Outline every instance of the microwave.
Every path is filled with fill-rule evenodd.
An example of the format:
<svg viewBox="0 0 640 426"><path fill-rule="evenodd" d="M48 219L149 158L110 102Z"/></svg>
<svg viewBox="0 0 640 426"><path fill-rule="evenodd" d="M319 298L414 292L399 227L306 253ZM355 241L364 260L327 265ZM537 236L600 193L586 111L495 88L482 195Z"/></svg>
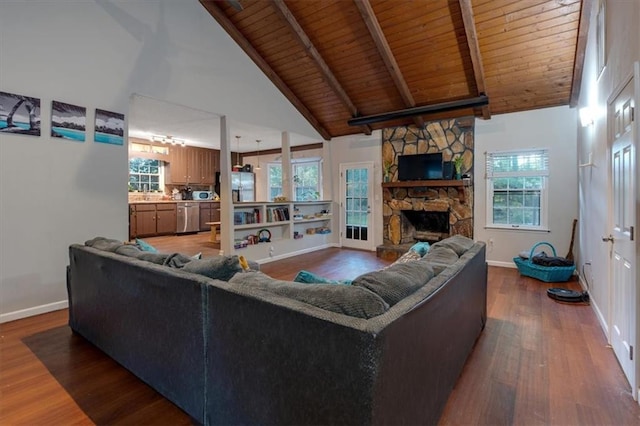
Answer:
<svg viewBox="0 0 640 426"><path fill-rule="evenodd" d="M212 198L212 191L194 191L192 192L193 200L211 200Z"/></svg>

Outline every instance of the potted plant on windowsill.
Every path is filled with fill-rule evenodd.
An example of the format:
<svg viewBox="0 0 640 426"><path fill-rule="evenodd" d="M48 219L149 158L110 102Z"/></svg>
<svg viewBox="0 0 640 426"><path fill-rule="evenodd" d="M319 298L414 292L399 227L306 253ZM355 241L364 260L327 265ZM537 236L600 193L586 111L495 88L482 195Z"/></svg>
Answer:
<svg viewBox="0 0 640 426"><path fill-rule="evenodd" d="M384 178L384 182L390 182L391 180L391 176L396 167L396 165L390 161L388 160L384 162L383 166Z"/></svg>
<svg viewBox="0 0 640 426"><path fill-rule="evenodd" d="M455 178L456 180L460 180L462 176L463 159L462 155L459 155L453 159L453 164L455 171Z"/></svg>

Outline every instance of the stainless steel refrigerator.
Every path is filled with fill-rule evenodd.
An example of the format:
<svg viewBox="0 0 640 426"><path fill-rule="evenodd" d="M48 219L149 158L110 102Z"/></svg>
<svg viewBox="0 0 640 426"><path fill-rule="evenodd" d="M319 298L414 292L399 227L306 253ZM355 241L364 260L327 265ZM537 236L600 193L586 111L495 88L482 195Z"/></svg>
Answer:
<svg viewBox="0 0 640 426"><path fill-rule="evenodd" d="M231 178L232 200L235 202L248 202L255 201L255 174L248 172L231 172Z"/></svg>

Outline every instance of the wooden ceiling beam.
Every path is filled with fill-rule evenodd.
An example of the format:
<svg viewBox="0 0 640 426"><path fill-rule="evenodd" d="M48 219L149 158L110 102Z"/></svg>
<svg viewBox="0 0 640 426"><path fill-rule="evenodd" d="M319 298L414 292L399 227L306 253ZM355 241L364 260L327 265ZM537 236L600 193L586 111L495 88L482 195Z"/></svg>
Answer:
<svg viewBox="0 0 640 426"><path fill-rule="evenodd" d="M405 80L400 70L396 60L374 12L369 0L354 0L355 3L368 29L389 74L393 80L397 89L403 100L406 107L412 107L416 106L415 101ZM418 127L424 127L424 120L418 116L413 118L415 123Z"/></svg>
<svg viewBox="0 0 640 426"><path fill-rule="evenodd" d="M574 107L578 105L580 95L585 56L588 34L591 12L593 1L591 0L582 0L575 55L570 98L569 103L570 107Z"/></svg>
<svg viewBox="0 0 640 426"><path fill-rule="evenodd" d="M471 0L459 0L466 37L472 63L475 81L479 96L480 95L487 94L486 89L483 64L479 46L473 10L472 9ZM491 116L489 105L487 105L482 107L482 115L484 119L489 119Z"/></svg>
<svg viewBox="0 0 640 426"><path fill-rule="evenodd" d="M278 13L285 20L300 43L315 62L317 66L329 85L338 97L348 109L353 118L361 115L352 101L321 55L284 2L284 0L272 0ZM366 134L371 134L372 130L369 125L363 125L362 128Z"/></svg>
<svg viewBox="0 0 640 426"><path fill-rule="evenodd" d="M294 106L309 122L320 135L326 140L331 140L331 135L301 100L293 92L250 43L240 32L217 4L212 0L198 0L209 13L255 63L269 79L284 95Z"/></svg>

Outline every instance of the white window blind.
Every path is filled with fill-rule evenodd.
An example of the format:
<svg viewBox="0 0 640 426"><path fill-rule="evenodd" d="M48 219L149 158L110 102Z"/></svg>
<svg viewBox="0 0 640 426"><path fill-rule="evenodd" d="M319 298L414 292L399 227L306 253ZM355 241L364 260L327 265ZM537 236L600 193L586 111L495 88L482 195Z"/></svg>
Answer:
<svg viewBox="0 0 640 426"><path fill-rule="evenodd" d="M548 176L549 171L548 158L548 149L535 149L537 150L517 151L487 152L486 156L486 177L491 178L517 175L520 176Z"/></svg>
<svg viewBox="0 0 640 426"><path fill-rule="evenodd" d="M490 227L529 230L548 230L547 221L547 201L549 166L548 149L533 149L529 150L490 152L486 153L487 209L486 226Z"/></svg>

